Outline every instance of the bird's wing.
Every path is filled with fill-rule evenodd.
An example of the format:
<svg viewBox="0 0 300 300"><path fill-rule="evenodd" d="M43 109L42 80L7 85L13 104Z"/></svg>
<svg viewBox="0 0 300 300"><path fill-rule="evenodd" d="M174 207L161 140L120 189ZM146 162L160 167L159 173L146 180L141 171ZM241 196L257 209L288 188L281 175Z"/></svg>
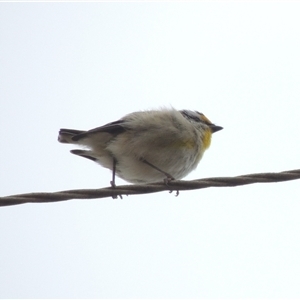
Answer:
<svg viewBox="0 0 300 300"><path fill-rule="evenodd" d="M89 137L91 135L99 133L103 133L103 132L112 134L113 135L117 135L124 132L127 129L123 126L124 120L117 120L119 121L112 122L100 127L95 128L78 134L73 136L72 139L74 141L78 141L81 139Z"/></svg>

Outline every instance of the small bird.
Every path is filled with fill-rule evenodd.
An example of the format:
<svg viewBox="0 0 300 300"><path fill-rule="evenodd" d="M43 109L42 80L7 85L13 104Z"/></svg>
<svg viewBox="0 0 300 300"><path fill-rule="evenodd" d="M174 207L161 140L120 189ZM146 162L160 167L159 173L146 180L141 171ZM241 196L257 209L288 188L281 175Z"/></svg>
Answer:
<svg viewBox="0 0 300 300"><path fill-rule="evenodd" d="M115 175L131 183L138 184L144 184L162 181L177 180L181 179L187 175L196 168L203 155L204 151L210 146L212 133L222 130L223 128L212 123L201 113L197 111L183 110L176 110L172 108L164 108L156 110L142 111L130 113L119 120L87 131L68 129L60 129L58 139L59 142L79 145L85 147L87 150L71 150L71 153L78 155L96 162L108 169L112 170L112 178L111 185L115 187Z"/></svg>

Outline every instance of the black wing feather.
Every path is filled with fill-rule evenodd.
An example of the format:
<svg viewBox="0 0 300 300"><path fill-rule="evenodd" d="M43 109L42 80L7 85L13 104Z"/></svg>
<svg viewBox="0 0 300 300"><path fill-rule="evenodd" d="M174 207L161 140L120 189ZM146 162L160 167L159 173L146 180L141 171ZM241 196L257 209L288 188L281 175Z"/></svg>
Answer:
<svg viewBox="0 0 300 300"><path fill-rule="evenodd" d="M94 134L104 132L109 133L113 135L117 135L124 132L126 130L124 126L122 125L124 122L124 120L117 120L119 121L112 122L100 127L95 128L76 135L73 138L72 136L72 140L77 141L83 138L85 138L89 136L90 134Z"/></svg>

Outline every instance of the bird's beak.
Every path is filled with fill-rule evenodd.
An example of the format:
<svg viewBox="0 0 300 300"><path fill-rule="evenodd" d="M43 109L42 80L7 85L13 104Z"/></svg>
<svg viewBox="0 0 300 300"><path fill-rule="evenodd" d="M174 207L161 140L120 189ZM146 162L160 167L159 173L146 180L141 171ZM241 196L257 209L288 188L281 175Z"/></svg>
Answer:
<svg viewBox="0 0 300 300"><path fill-rule="evenodd" d="M223 127L212 124L212 125L209 126L212 132L213 133L214 133L223 129Z"/></svg>

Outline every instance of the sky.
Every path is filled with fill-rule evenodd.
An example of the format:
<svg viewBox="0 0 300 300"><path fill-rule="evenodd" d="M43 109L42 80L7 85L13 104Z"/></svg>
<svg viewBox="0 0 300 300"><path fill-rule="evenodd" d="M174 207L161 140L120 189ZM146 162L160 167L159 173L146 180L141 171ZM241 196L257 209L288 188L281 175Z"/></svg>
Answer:
<svg viewBox="0 0 300 300"><path fill-rule="evenodd" d="M111 178L111 172L94 163L69 153L73 146L57 143L59 128L90 129L117 120L130 112L167 107L200 111L224 130L213 135L212 143L196 170L189 174L184 180L299 169L300 54L300 2L263 1L203 2L29 3L0 3L0 102L1 108L0 129L2 142L0 160L1 196L34 192L52 192L64 190L107 187ZM300 204L299 199L300 181L183 191L177 197L167 192L130 196L117 199L74 200L43 204L26 204L0 208L0 298L280 298L300 298ZM116 184L127 184L118 178Z"/></svg>

